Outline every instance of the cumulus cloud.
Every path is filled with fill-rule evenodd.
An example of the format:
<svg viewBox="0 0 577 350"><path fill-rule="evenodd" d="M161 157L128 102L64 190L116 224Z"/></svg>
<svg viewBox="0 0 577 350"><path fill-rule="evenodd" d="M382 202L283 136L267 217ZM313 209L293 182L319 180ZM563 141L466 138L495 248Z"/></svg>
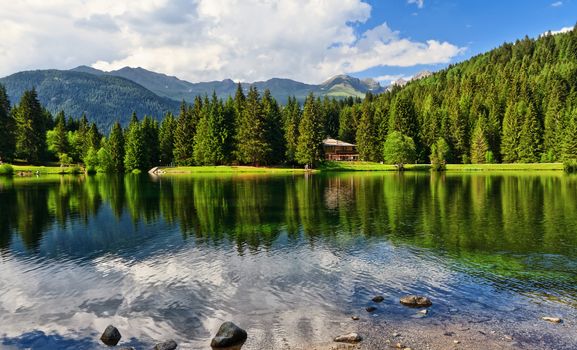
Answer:
<svg viewBox="0 0 577 350"><path fill-rule="evenodd" d="M41 0L5 3L0 19L4 39L0 44L0 76L24 69L43 68L69 68L83 64L106 70L118 69L124 66L140 67L177 76L190 81L203 81L229 78L246 81L283 77L316 83L336 74L357 72L380 66L407 66L450 62L462 49L450 43L432 39L424 42L414 41L404 37L384 23L363 32L357 32L358 25L365 23L371 17L371 6L361 0L342 0L337 7L331 1L313 0L278 1L274 0L90 0L82 1L56 0L48 2ZM421 0L408 0L422 7Z"/></svg>
<svg viewBox="0 0 577 350"><path fill-rule="evenodd" d="M415 4L419 7L417 8L423 8L424 4L424 0L408 0L406 1L410 4Z"/></svg>

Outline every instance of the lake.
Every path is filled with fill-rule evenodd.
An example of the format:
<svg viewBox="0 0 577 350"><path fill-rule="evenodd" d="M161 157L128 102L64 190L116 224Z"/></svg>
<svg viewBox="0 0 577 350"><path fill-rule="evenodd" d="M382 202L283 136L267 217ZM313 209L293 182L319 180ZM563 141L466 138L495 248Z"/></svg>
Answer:
<svg viewBox="0 0 577 350"><path fill-rule="evenodd" d="M350 315L358 315L378 328L379 323L443 322L465 324L487 323L499 328L507 324L513 336L529 343L545 342L555 349L574 348L577 341L577 177L558 172L520 173L406 173L354 173L299 175L226 175L124 176L0 178L0 347L44 349L101 349L98 338L109 323L120 328L124 345L149 347L159 341L174 339L185 349L205 349L222 321L231 320L248 331L249 339L242 349L281 349L289 345L327 341L351 326ZM428 316L416 319L416 311L398 304L399 297L411 293L429 296L434 303ZM363 310L377 293L386 298L372 315ZM565 321L557 326L541 320L542 315L560 317Z"/></svg>

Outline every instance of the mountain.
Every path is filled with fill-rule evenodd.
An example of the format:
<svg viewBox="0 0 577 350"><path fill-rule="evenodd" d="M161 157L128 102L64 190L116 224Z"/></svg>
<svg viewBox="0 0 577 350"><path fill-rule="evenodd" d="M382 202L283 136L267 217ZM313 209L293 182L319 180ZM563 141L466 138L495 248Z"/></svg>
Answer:
<svg viewBox="0 0 577 350"><path fill-rule="evenodd" d="M54 114L61 110L68 116L78 118L85 112L90 121L95 121L102 131L107 132L115 120L119 120L123 125L127 124L133 111L140 117L150 115L160 119L167 111L177 112L179 108L179 103L173 100L159 96L133 81L118 76L100 75L90 73L91 68L87 67L82 71L41 70L20 72L0 79L0 83L5 86L10 100L13 104L17 103L25 90L35 87L41 104Z"/></svg>
<svg viewBox="0 0 577 350"><path fill-rule="evenodd" d="M217 81L193 83L176 78L176 77L150 71L139 67L137 68L125 67L115 71L105 72L84 65L71 70L93 74L122 77L134 81L158 95L178 101L185 100L191 102L196 95L212 94L214 90L218 97L224 99L234 95L238 84L229 79ZM351 96L363 98L367 92L379 93L385 91L377 82L371 79L362 80L345 75L338 75L318 85L308 84L288 79L274 78L264 81L259 81L252 83L241 83L242 87L246 91L250 85L255 85L262 93L266 88L270 90L272 95L281 103L285 103L289 96L294 96L299 100L303 101L310 92L320 96L326 96L339 98Z"/></svg>

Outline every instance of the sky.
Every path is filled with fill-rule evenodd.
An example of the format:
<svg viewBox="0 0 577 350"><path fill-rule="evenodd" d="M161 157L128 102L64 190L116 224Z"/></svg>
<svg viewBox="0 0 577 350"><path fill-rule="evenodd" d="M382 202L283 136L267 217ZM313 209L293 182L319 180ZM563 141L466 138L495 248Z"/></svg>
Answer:
<svg viewBox="0 0 577 350"><path fill-rule="evenodd" d="M337 74L347 74L362 78L374 78L385 85L401 77L407 78L423 70L435 71L524 36L536 37L544 32L572 28L577 21L577 0L272 0L4 0L0 0L0 25L2 36L0 43L0 77L24 70L43 69L70 69L82 64L108 71L128 66L139 67L174 76L193 82L228 79L250 82L279 77L311 83L319 83Z"/></svg>

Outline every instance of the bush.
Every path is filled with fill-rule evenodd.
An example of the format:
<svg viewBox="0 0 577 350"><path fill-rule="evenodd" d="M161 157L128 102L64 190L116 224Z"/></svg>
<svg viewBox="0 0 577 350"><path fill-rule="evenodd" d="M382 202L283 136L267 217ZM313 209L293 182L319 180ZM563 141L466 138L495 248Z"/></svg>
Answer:
<svg viewBox="0 0 577 350"><path fill-rule="evenodd" d="M0 165L0 175L6 176L10 176L14 174L14 168L9 164L4 164Z"/></svg>
<svg viewBox="0 0 577 350"><path fill-rule="evenodd" d="M73 174L82 174L83 172L81 167L76 165L77 166L73 166L70 173Z"/></svg>
<svg viewBox="0 0 577 350"><path fill-rule="evenodd" d="M413 139L399 132L395 131L388 135L384 145L383 154L386 164L395 164L400 171L404 169L404 164L411 163L416 159L415 144Z"/></svg>
<svg viewBox="0 0 577 350"><path fill-rule="evenodd" d="M86 174L91 175L93 175L97 173L97 168L95 166L91 165L86 167Z"/></svg>
<svg viewBox="0 0 577 350"><path fill-rule="evenodd" d="M570 173L577 173L577 159L569 159L564 162L564 168L565 172Z"/></svg>

